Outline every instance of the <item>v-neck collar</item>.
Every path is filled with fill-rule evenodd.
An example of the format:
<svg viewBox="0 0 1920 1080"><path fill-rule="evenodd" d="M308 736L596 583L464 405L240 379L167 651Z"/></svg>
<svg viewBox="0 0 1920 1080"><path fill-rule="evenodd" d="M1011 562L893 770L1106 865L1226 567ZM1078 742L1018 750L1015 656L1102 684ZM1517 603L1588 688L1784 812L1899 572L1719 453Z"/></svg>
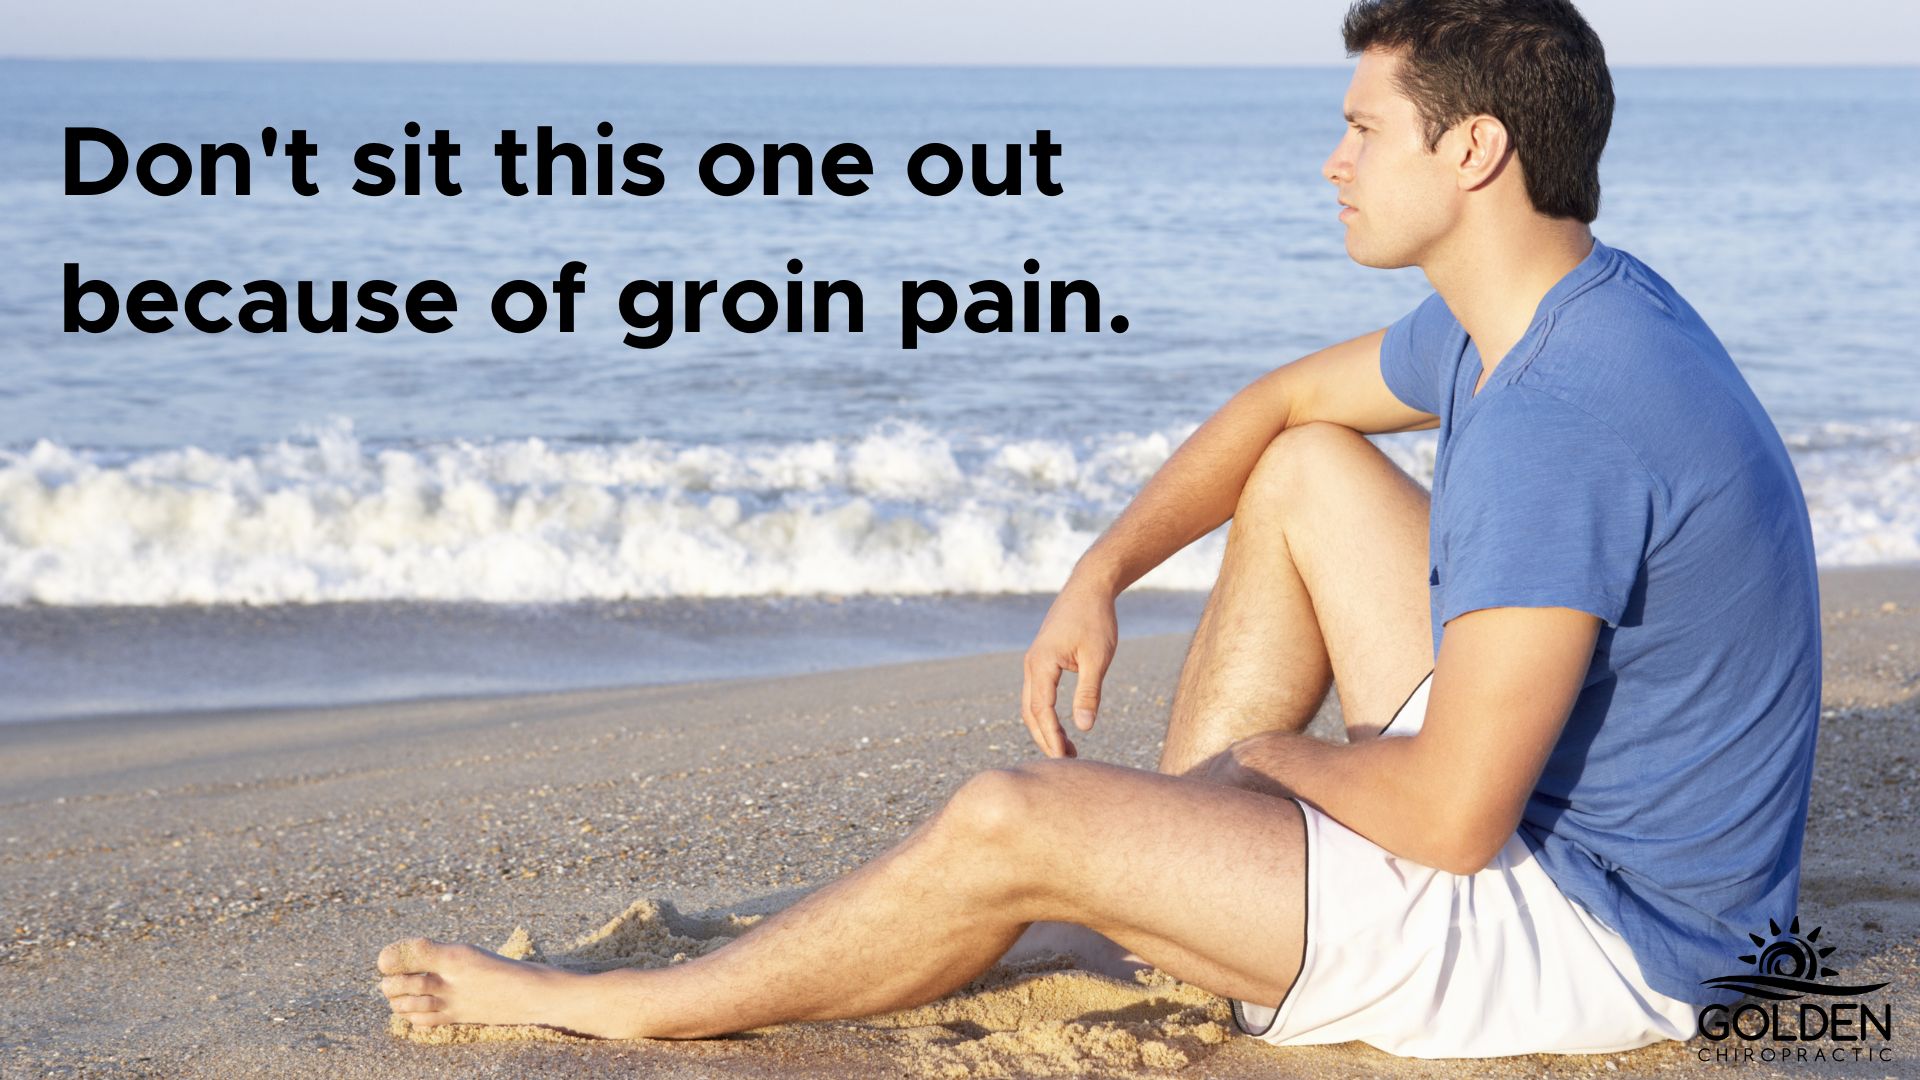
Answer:
<svg viewBox="0 0 1920 1080"><path fill-rule="evenodd" d="M1484 361L1476 345L1468 335L1456 374L1454 390L1456 410L1471 408L1498 387L1512 381L1530 359L1539 337L1556 309L1576 292L1599 275L1611 261L1611 250L1595 235L1589 253L1550 288L1538 304L1528 327L1487 376L1486 384L1475 394L1473 387L1479 380Z"/></svg>

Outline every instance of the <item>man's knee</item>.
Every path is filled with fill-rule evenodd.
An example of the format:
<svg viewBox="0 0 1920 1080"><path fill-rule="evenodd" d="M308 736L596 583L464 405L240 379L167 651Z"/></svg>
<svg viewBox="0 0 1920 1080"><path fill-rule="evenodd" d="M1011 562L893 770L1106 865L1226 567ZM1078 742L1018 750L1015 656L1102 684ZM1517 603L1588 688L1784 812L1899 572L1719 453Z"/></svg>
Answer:
<svg viewBox="0 0 1920 1080"><path fill-rule="evenodd" d="M1364 436L1346 426L1323 421L1315 421L1286 428L1269 443L1244 486L1239 504L1240 509L1276 510L1301 504L1312 483L1335 474L1338 470L1328 467L1338 455L1352 452L1354 439L1364 440Z"/></svg>
<svg viewBox="0 0 1920 1080"><path fill-rule="evenodd" d="M1049 774L1055 766L1066 763L1049 760L988 769L970 776L954 793L940 813L947 828L996 842L1003 841L1032 827L1037 817L1041 786L1050 782Z"/></svg>

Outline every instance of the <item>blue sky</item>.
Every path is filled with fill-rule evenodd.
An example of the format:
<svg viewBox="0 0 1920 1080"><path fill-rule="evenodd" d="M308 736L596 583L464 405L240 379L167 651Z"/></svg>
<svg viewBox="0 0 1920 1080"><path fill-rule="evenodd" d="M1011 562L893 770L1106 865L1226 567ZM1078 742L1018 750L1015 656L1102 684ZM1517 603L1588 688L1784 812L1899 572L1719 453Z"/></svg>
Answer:
<svg viewBox="0 0 1920 1080"><path fill-rule="evenodd" d="M465 0L459 3L364 0L263 4L258 0L199 0L185 4L157 4L149 0L67 0L16 6L0 54L18 57L80 57L922 64L1345 64L1337 30L1347 0L1246 0L1176 4L1161 0L974 0L936 4L915 0L707 0L664 2L625 0ZM1579 6L1604 39L1613 64L1920 64L1920 1L1892 0L1587 0Z"/></svg>

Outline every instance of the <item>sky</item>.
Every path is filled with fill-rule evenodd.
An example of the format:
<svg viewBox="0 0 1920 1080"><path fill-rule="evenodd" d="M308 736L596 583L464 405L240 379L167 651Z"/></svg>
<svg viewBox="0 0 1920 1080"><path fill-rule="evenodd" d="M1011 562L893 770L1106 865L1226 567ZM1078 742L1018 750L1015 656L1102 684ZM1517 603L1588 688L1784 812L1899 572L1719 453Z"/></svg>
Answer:
<svg viewBox="0 0 1920 1080"><path fill-rule="evenodd" d="M540 4L520 0L327 0L321 3L200 0L164 5L147 0L66 0L16 6L0 54L9 57L854 64L1177 65L1345 64L1338 28L1347 0L1215 0L1174 5L1164 0L822 0L810 4L784 0L556 0ZM1610 64L1920 64L1920 4L1913 0L1585 0L1578 5L1605 42Z"/></svg>

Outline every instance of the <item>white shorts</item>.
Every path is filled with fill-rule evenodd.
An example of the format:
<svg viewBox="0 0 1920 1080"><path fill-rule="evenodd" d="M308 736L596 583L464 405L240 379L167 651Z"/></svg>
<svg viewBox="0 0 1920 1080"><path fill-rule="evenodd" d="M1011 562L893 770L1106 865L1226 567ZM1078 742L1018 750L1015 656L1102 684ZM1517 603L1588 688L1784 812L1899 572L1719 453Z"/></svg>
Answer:
<svg viewBox="0 0 1920 1080"><path fill-rule="evenodd" d="M1696 1032L1695 1008L1648 987L1626 941L1557 889L1516 832L1488 867L1468 876L1449 873L1396 857L1302 800L1306 826L1306 932L1303 968L1278 1007L1231 1000L1235 1024L1243 1032L1278 1046L1361 1041L1393 1054L1427 1058L1625 1051L1665 1039L1689 1040ZM1424 722L1431 672L1381 734L1412 735Z"/></svg>

